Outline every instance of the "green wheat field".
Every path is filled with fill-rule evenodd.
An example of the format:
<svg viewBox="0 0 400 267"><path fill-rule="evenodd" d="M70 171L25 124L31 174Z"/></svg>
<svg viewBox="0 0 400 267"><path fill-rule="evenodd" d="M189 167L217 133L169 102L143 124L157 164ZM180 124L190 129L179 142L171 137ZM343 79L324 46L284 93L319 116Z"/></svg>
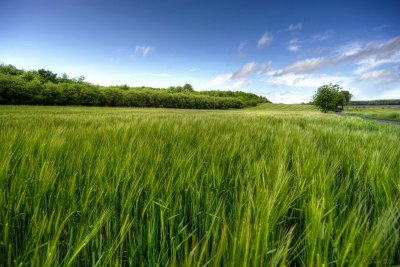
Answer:
<svg viewBox="0 0 400 267"><path fill-rule="evenodd" d="M387 266L400 264L400 127L353 117L323 114L308 105L283 105L265 104L253 108L221 111L131 108L0 106L0 266L280 266Z"/></svg>

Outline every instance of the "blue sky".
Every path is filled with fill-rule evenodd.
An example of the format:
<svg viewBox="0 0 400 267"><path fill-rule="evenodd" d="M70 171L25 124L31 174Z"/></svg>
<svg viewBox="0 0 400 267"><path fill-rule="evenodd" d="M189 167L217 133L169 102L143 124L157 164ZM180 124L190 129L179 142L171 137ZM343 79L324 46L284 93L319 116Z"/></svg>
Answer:
<svg viewBox="0 0 400 267"><path fill-rule="evenodd" d="M135 86L165 87L190 83L196 90L215 89L249 91L268 97L274 102L297 103L308 101L320 84L337 83L354 94L354 99L400 98L400 1L254 1L164 0L113 1L91 0L16 0L12 1L0 0L0 62L26 69L46 68L58 73L66 73L73 77L84 75L87 81L101 85L124 84Z"/></svg>

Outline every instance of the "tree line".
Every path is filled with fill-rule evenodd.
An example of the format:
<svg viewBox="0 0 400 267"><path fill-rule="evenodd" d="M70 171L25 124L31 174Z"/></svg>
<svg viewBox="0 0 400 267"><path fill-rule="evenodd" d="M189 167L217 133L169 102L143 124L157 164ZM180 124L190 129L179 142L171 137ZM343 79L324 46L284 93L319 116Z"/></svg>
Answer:
<svg viewBox="0 0 400 267"><path fill-rule="evenodd" d="M364 100L352 101L348 104L351 105L400 105L400 99L382 99L380 100Z"/></svg>
<svg viewBox="0 0 400 267"><path fill-rule="evenodd" d="M170 87L165 89L146 87L130 87L126 85L114 86L104 86L96 85L86 82L83 76L72 78L65 74L58 75L49 70L44 69L28 71L17 68L11 65L0 64L0 104L25 105L71 105L94 106L114 106L137 107L154 107L177 108L200 109L219 109L242 108L249 106L253 106L263 102L270 102L265 97L261 97L251 93L226 91L195 91L189 83L182 86Z"/></svg>

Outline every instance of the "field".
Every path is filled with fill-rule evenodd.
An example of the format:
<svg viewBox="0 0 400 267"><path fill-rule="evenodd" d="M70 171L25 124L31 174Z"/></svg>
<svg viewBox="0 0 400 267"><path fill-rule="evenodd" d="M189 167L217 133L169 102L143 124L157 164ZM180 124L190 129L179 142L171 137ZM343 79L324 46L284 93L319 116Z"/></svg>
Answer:
<svg viewBox="0 0 400 267"><path fill-rule="evenodd" d="M364 106L354 107L350 106L346 108L344 113L347 115L364 117L385 120L389 120L400 121L400 107L398 104L397 106L393 105L394 106Z"/></svg>
<svg viewBox="0 0 400 267"><path fill-rule="evenodd" d="M306 105L278 105L266 104L250 109L221 111L131 108L0 106L0 266L203 266L383 266L400 264L400 127L352 117L323 114Z"/></svg>

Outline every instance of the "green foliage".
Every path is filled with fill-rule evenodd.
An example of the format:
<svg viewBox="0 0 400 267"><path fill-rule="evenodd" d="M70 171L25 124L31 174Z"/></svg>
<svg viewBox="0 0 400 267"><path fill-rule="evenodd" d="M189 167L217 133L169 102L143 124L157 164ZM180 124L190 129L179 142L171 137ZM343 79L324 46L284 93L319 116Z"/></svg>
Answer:
<svg viewBox="0 0 400 267"><path fill-rule="evenodd" d="M185 84L183 87L179 86L166 89L159 89L147 87L140 87L132 88L126 85L103 87L84 82L84 77L72 78L65 74L60 76L48 70L42 69L35 71L27 71L19 70L10 65L0 65L0 104L65 105L102 106L156 107L199 109L218 109L241 108L248 106L253 106L260 102L267 101L265 98L259 97L253 94L241 92L217 92L213 91L205 92L196 92L190 84Z"/></svg>
<svg viewBox="0 0 400 267"><path fill-rule="evenodd" d="M367 100L361 101L363 100L356 101L352 101L348 104L353 105L400 105L400 99L385 99L381 100Z"/></svg>
<svg viewBox="0 0 400 267"><path fill-rule="evenodd" d="M232 97L241 99L245 104L247 106L255 106L259 103L271 103L267 98L260 96L256 95L256 94L239 91L221 91L215 90L213 91L200 91L199 93L201 94L213 96L218 97Z"/></svg>
<svg viewBox="0 0 400 267"><path fill-rule="evenodd" d="M187 84L186 83L183 87L183 91L186 92L193 92L194 90L192 86L193 85Z"/></svg>
<svg viewBox="0 0 400 267"><path fill-rule="evenodd" d="M8 65L0 64L0 73L2 74L15 75L19 75L23 74L24 71L18 69L14 66L12 65Z"/></svg>
<svg viewBox="0 0 400 267"><path fill-rule="evenodd" d="M352 95L349 91L345 90L341 90L340 93L343 95L344 99L344 104L346 104L346 105L350 103L352 96Z"/></svg>
<svg viewBox="0 0 400 267"><path fill-rule="evenodd" d="M313 97L313 104L319 108L322 112L335 111L338 109L338 106L341 106L341 110L348 101L346 100L351 98L351 94L347 91L340 91L341 87L338 85L328 84L330 85L324 85L318 88L317 93Z"/></svg>
<svg viewBox="0 0 400 267"><path fill-rule="evenodd" d="M326 116L305 105L289 106L300 108L293 112L285 111L283 105L262 104L267 111L256 108L232 111L174 110L67 107L0 106L0 266L280 266L394 266L400 264L400 176L400 146L400 127L350 117ZM148 99L146 90L142 93L143 99ZM139 89L127 92L137 94Z"/></svg>
<svg viewBox="0 0 400 267"><path fill-rule="evenodd" d="M57 74L54 73L48 70L43 69L39 69L38 72L38 73L40 77L43 82L56 82L56 80Z"/></svg>

